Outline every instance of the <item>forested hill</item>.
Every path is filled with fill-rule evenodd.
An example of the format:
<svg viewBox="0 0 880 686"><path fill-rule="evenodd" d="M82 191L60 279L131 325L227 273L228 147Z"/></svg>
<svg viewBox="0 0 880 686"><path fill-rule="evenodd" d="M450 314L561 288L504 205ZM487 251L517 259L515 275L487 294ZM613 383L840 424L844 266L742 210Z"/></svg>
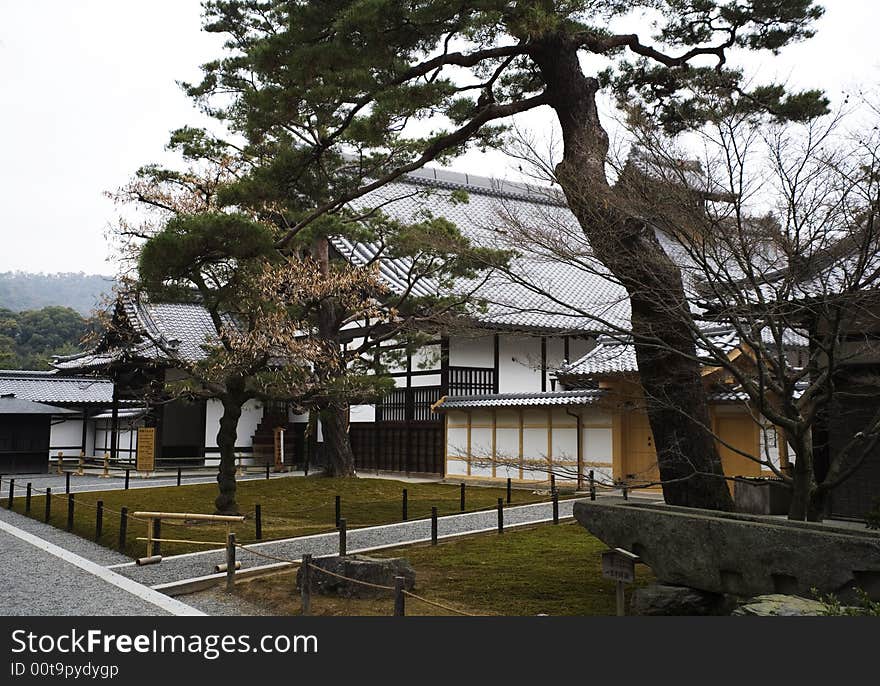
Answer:
<svg viewBox="0 0 880 686"><path fill-rule="evenodd" d="M16 312L39 309L48 306L60 306L72 308L83 315L88 315L100 303L101 295L111 293L114 282L112 277L79 273L38 274L23 272L0 272L0 308Z"/></svg>

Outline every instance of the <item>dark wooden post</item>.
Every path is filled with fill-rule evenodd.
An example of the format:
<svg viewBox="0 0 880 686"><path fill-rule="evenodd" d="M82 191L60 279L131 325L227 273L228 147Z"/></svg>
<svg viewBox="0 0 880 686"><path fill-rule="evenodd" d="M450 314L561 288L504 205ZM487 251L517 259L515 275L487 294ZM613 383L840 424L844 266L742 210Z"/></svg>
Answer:
<svg viewBox="0 0 880 686"><path fill-rule="evenodd" d="M153 520L153 530L154 548L153 555L157 556L161 555L161 541L157 539L161 539L161 519L157 518Z"/></svg>
<svg viewBox="0 0 880 686"><path fill-rule="evenodd" d="M226 558L227 569L226 570L226 589L228 592L234 590L235 568L235 552L236 542L235 533L230 531L227 535Z"/></svg>
<svg viewBox="0 0 880 686"><path fill-rule="evenodd" d="M466 502L465 497L465 483L460 483L460 511L463 512L465 511Z"/></svg>
<svg viewBox="0 0 880 686"><path fill-rule="evenodd" d="M552 498L553 524L559 524L559 502L558 493L554 491Z"/></svg>
<svg viewBox="0 0 880 686"><path fill-rule="evenodd" d="M301 614L304 616L310 616L311 562L312 556L308 552L302 555L301 567L302 571L301 576L301 599L302 609Z"/></svg>
<svg viewBox="0 0 880 686"><path fill-rule="evenodd" d="M512 479L508 476L506 486L506 500L507 504L511 504L512 500Z"/></svg>
<svg viewBox="0 0 880 686"><path fill-rule="evenodd" d="M128 508L123 506L120 512L119 538L118 545L119 552L124 552L126 544L127 530Z"/></svg>
<svg viewBox="0 0 880 686"><path fill-rule="evenodd" d="M503 523L504 525L503 516L503 512L504 504L502 498L498 498L497 507L498 533L501 534L503 533Z"/></svg>
<svg viewBox="0 0 880 686"><path fill-rule="evenodd" d="M340 517L338 526L339 530L339 556L346 556L347 548L347 531L346 520Z"/></svg>
<svg viewBox="0 0 880 686"><path fill-rule="evenodd" d="M65 475L65 493L68 494L70 493L70 472L66 470Z"/></svg>
<svg viewBox="0 0 880 686"><path fill-rule="evenodd" d="M395 589L394 616L405 616L405 605L404 584L405 580L403 576L395 576Z"/></svg>
<svg viewBox="0 0 880 686"><path fill-rule="evenodd" d="M15 478L11 478L9 484L9 494L8 498L7 509L12 509L14 500L14 490Z"/></svg>
<svg viewBox="0 0 880 686"><path fill-rule="evenodd" d="M126 468L125 473L125 483L124 488L125 490L129 490L129 486L130 470L129 468Z"/></svg>
<svg viewBox="0 0 880 686"><path fill-rule="evenodd" d="M265 475L266 480L270 480L270 466L268 462L265 467Z"/></svg>
<svg viewBox="0 0 880 686"><path fill-rule="evenodd" d="M622 484L622 493L624 500L628 500L628 489L626 484Z"/></svg>
<svg viewBox="0 0 880 686"><path fill-rule="evenodd" d="M551 493L555 493L556 491L556 481L555 474L551 472L550 475L550 487Z"/></svg>
<svg viewBox="0 0 880 686"><path fill-rule="evenodd" d="M408 521L408 492L405 487L402 492L402 521Z"/></svg>
<svg viewBox="0 0 880 686"><path fill-rule="evenodd" d="M101 537L102 532L103 520L103 513L104 505L103 500L98 500L96 508L95 539L96 542L99 542Z"/></svg>
<svg viewBox="0 0 880 686"><path fill-rule="evenodd" d="M28 481L26 489L25 514L29 514L31 510L32 487L32 483Z"/></svg>
<svg viewBox="0 0 880 686"><path fill-rule="evenodd" d="M594 470L589 470L589 485L590 499L594 501L596 500L596 491L594 475Z"/></svg>
<svg viewBox="0 0 880 686"><path fill-rule="evenodd" d="M45 508L45 521L47 524L50 520L51 510L51 487L47 487L46 491Z"/></svg>
<svg viewBox="0 0 880 686"><path fill-rule="evenodd" d="M256 539L261 541L262 537L262 522L261 505L256 503L255 508L255 517Z"/></svg>
<svg viewBox="0 0 880 686"><path fill-rule="evenodd" d="M73 530L74 522L74 498L72 494L68 494L67 521L66 529L69 533Z"/></svg>
<svg viewBox="0 0 880 686"><path fill-rule="evenodd" d="M438 510L436 506L433 506L431 512L431 545L437 545L438 531Z"/></svg>
<svg viewBox="0 0 880 686"><path fill-rule="evenodd" d="M182 473L182 468L178 465L177 472L177 481L176 485L179 486L181 485Z"/></svg>
<svg viewBox="0 0 880 686"><path fill-rule="evenodd" d="M341 496L336 494L335 499L335 523L338 528L340 526L341 516Z"/></svg>

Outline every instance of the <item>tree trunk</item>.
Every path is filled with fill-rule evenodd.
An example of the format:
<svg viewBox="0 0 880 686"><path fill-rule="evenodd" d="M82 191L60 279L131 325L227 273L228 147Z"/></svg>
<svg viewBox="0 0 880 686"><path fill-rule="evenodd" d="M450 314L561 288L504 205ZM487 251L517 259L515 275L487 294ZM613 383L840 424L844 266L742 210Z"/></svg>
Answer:
<svg viewBox="0 0 880 686"><path fill-rule="evenodd" d="M327 472L328 476L345 477L351 477L356 475L353 453L348 432L346 408L332 407L322 411L320 415L322 424L322 430L327 460Z"/></svg>
<svg viewBox="0 0 880 686"><path fill-rule="evenodd" d="M707 427L711 426L706 395L701 381L700 366L694 358L693 324L679 269L665 253L650 225L622 209L626 200L615 196L604 172L609 141L599 119L595 98L599 87L598 80L584 76L578 60L578 49L563 35L550 37L531 53L544 78L551 104L561 124L564 146L563 161L557 166L557 177L572 210L591 245L596 257L626 289L631 303L631 322L639 371L647 402L647 412L654 438L665 501L670 504L730 511L734 506L724 477L717 446Z"/></svg>
<svg viewBox="0 0 880 686"><path fill-rule="evenodd" d="M793 436L791 442L795 455L791 500L791 504L788 509L788 518L797 521L821 521L825 500L825 493L817 488L816 481L813 471L813 447L812 436L808 433L804 436Z"/></svg>
<svg viewBox="0 0 880 686"><path fill-rule="evenodd" d="M340 399L335 404L320 410L326 465L326 473L331 476L348 477L356 476L354 461L347 424L347 404ZM328 349L336 351L341 349L340 330L340 314L338 305L331 299L326 299L321 304L318 314L318 331L322 339L330 343ZM312 257L317 261L324 276L329 276L329 241L325 238L317 238L312 247ZM336 360L336 364L327 365L332 369L345 367L343 360Z"/></svg>
<svg viewBox="0 0 880 686"><path fill-rule="evenodd" d="M239 515L239 508L235 498L236 494L236 465L235 448L237 437L237 427L241 415L243 400L233 396L224 396L222 400L223 414L219 421L220 426L217 436L217 442L220 453L220 461L217 479L219 487L219 493L215 501L215 514L232 515Z"/></svg>

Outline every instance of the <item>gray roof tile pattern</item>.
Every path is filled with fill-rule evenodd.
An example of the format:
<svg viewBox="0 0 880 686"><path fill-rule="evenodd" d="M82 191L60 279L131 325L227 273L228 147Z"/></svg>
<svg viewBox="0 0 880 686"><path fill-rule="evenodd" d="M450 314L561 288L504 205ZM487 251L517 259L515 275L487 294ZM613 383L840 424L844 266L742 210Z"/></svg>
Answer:
<svg viewBox="0 0 880 686"><path fill-rule="evenodd" d="M52 372L25 372L14 370L0 370L0 395L14 395L17 399L51 404L100 405L112 403L113 385L109 379L65 377Z"/></svg>
<svg viewBox="0 0 880 686"><path fill-rule="evenodd" d="M604 396L605 392L597 389L584 389L584 390L531 393L488 394L484 395L445 397L435 407L435 411L440 412L455 409L517 407L588 405L592 404Z"/></svg>
<svg viewBox="0 0 880 686"><path fill-rule="evenodd" d="M495 272L484 283L460 279L453 289L461 294L473 292L488 305L486 311L474 310L473 316L489 326L536 328L578 331L602 331L608 329L595 319L607 319L625 326L629 316L628 301L622 287L603 275L607 273L596 261L587 255L588 247L583 243L582 267L563 263L552 252L517 244L509 235L511 222L535 226L561 227L568 242L582 235L574 217L552 188L539 189L476 177L467 177L468 185L463 184L465 175L450 174L449 178L435 183L429 175L436 170L422 170L427 177L405 177L351 203L353 209L364 212L378 205L387 216L410 223L431 216L441 216L451 221L477 245L502 249L515 248L519 254L512 262L510 274ZM393 290L401 292L409 286L410 261L403 259L383 259L379 261L382 276ZM379 247L336 238L333 247L357 264L363 264L375 258ZM424 281L414 289L418 295L439 294L437 283ZM468 202L455 201L451 190L466 190Z"/></svg>
<svg viewBox="0 0 880 686"><path fill-rule="evenodd" d="M41 414L48 415L71 414L76 411L59 407L0 394L0 414Z"/></svg>
<svg viewBox="0 0 880 686"><path fill-rule="evenodd" d="M638 371L635 349L630 338L602 336L597 339L597 345L578 360L562 367L557 371L557 375L564 378L600 376L610 374L621 374L634 373ZM700 343L696 351L707 360L711 359L708 350L708 345L727 354L739 345L739 337L734 330L706 331L707 343ZM796 331L783 331L782 339L784 347L794 349L808 346L808 340ZM773 350L774 341L772 334L765 329L761 332L763 341Z"/></svg>

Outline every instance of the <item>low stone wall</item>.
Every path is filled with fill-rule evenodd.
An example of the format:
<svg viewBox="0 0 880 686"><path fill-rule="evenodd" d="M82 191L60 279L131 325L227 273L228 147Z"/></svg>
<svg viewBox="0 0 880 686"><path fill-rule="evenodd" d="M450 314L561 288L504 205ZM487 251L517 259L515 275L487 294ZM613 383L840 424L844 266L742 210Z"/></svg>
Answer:
<svg viewBox="0 0 880 686"><path fill-rule="evenodd" d="M690 587L712 592L746 597L774 593L810 596L815 587L820 593L837 595L845 602L855 599L855 588L860 587L874 599L880 599L880 532L834 529L820 524L797 522L754 515L735 514L651 504L607 501L578 501L574 506L574 515L578 522L610 547L620 547L639 555L662 583Z"/></svg>

